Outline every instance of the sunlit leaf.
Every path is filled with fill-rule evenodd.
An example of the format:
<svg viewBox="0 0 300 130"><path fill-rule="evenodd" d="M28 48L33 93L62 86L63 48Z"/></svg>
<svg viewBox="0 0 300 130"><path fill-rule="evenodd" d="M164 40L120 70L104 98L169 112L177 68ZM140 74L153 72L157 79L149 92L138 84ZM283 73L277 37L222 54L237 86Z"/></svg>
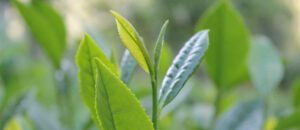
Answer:
<svg viewBox="0 0 300 130"><path fill-rule="evenodd" d="M248 64L249 64L249 69L251 78L256 88L261 95L266 96L276 87L278 86L280 81L282 80L283 76L284 69L282 63L279 53L269 40L264 37L260 37L260 38L255 39L250 52L250 56Z"/></svg>
<svg viewBox="0 0 300 130"><path fill-rule="evenodd" d="M115 18L116 21L119 34L120 37L122 41L125 46L130 52L135 59L145 72L149 72L149 71L151 68L151 63L149 55L145 47L141 38L137 32L134 28L130 23L130 22L123 17L119 14L117 12L111 11L111 12Z"/></svg>
<svg viewBox="0 0 300 130"><path fill-rule="evenodd" d="M242 103L235 106L230 110L222 115L220 119L218 120L216 125L215 130L259 130L262 128L263 128L264 119L263 114L263 105L261 101L249 101L251 102Z"/></svg>
<svg viewBox="0 0 300 130"><path fill-rule="evenodd" d="M36 40L48 56L52 61L54 65L58 68L66 47L66 32L64 23L62 18L49 4L42 1L35 1L28 5L26 5L17 1L14 1L15 5L16 6L27 25L31 33Z"/></svg>
<svg viewBox="0 0 300 130"><path fill-rule="evenodd" d="M137 63L133 57L131 56L130 52L126 49L123 55L121 62L121 77L122 81L126 84L128 84L133 75L133 73L136 67Z"/></svg>
<svg viewBox="0 0 300 130"><path fill-rule="evenodd" d="M207 52L205 60L207 64L206 68L207 68L209 74L213 80L217 87L227 88L237 84L240 80L244 78L247 73L246 62L248 51L250 41L248 31L245 26L239 14L238 13L229 2L228 0L219 0L217 4L205 13L204 17L201 18L197 28L197 30L206 29L210 30L209 40L210 38L210 46Z"/></svg>
<svg viewBox="0 0 300 130"><path fill-rule="evenodd" d="M186 82L191 75L196 69L205 53L207 49L209 44L208 41L208 31L206 30L197 33L186 42L184 46L174 60L165 77L163 81L162 86L160 90L159 100L161 107L163 107L169 103L175 98Z"/></svg>
<svg viewBox="0 0 300 130"><path fill-rule="evenodd" d="M112 72L106 66L100 59L96 58L97 71L95 91L96 91L95 103L95 107L98 119L101 123L104 129L109 130L153 130L152 124L150 120L141 105L138 100L122 81Z"/></svg>
<svg viewBox="0 0 300 130"><path fill-rule="evenodd" d="M157 40L156 43L154 51L154 66L156 67L154 67L157 74L159 67L158 69L160 61L161 53L163 49L164 40L165 36L166 29L168 24L168 19L163 25L160 32Z"/></svg>
<svg viewBox="0 0 300 130"><path fill-rule="evenodd" d="M76 62L79 69L78 73L79 79L81 96L83 100L88 107L88 108L93 109L95 105L95 101L94 103L95 97L95 80L94 80L96 75L93 70L96 69L95 66L93 58L98 58L102 60L102 62L106 64L112 71L113 72L117 74L117 71L115 67L106 56L103 52L97 45L90 36L86 35L85 35L80 44L77 51L76 58ZM89 111L93 114L91 115L96 115L95 111L91 110Z"/></svg>

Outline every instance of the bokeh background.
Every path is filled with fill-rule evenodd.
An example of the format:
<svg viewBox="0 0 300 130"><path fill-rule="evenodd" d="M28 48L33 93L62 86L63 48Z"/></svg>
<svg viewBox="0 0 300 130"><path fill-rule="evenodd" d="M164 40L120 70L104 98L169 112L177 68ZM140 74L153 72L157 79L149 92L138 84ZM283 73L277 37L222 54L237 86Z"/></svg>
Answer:
<svg viewBox="0 0 300 130"><path fill-rule="evenodd" d="M8 0L0 0L0 7L0 130L13 119L19 122L24 130L28 129L45 130L69 130L96 129L80 97L77 75L77 68L74 61L77 47L84 33L89 33L109 56L113 47L116 51L120 62L124 49L118 36L114 19L109 11L114 10L119 12L129 20L143 37L147 48L153 48L161 26L165 20L169 19L170 23L167 30L166 41L161 69L160 80L162 79L172 60L184 43L196 30L195 28L199 22L205 10L212 6L216 0L45 0L50 5L63 17L67 32L67 46L59 71L55 68L28 30L27 26L12 2ZM232 0L233 5L239 12L252 36L262 35L270 39L280 53L284 62L285 73L279 87L271 97L271 116L278 117L289 114L292 110L291 103L292 84L300 74L300 14L300 0ZM189 81L174 103L163 113L161 120L161 129L180 130L187 129L191 130L208 129L213 111L213 103L216 92L213 84L207 75L205 69L201 66ZM149 114L151 110L151 90L149 77L139 68L129 85L133 91L142 102ZM224 111L240 100L246 100L256 96L256 90L250 82L245 82L229 92L224 101ZM21 0L28 4L31 0Z"/></svg>

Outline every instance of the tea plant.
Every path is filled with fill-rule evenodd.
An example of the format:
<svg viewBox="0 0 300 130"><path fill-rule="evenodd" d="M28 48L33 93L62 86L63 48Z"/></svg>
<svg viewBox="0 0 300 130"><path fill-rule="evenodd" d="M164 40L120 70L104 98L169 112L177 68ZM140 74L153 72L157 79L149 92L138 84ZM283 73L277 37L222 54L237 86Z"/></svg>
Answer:
<svg viewBox="0 0 300 130"><path fill-rule="evenodd" d="M253 130L270 129L282 130L289 129L299 129L300 113L299 109L300 83L297 79L292 88L292 106L288 108L289 112L283 116L278 116L274 112L271 100L284 75L284 65L279 52L273 44L271 40L264 36L252 37L239 13L229 0L218 0L214 6L208 9L200 19L196 27L196 32L183 46L170 65L161 65L166 60L172 60L169 55L165 39L168 24L168 20L163 24L159 33L153 50L149 51L146 47L142 37L128 20L115 11L111 11L112 16L114 17L120 39L125 48L120 64L114 49L111 50L111 55L107 57L105 48L100 48L94 39L88 34L84 35L76 51L76 66L71 69L64 67L64 62L68 62L68 56L71 50L67 48L67 33L62 16L46 2L34 0L28 4L12 0L13 4L19 12L32 37L31 41L41 49L41 53L46 55L42 59L49 59L52 65L42 74L49 76L33 75L31 73L39 70L39 66L45 66L47 62L36 66L36 60L28 58L30 69L22 72L30 75L16 76L10 67L12 65L19 65L19 63L2 63L4 55L8 55L5 50L0 57L0 95L1 99L0 106L0 129L11 130L20 130L24 128L29 130L58 129L70 129L74 130L93 129L115 130L125 130L192 129L237 130ZM197 69L203 58L205 62L205 69L215 88L215 93L209 101L209 106L212 110L209 116L201 113L200 118L208 118L204 126L201 119L192 119L197 122L196 126L184 117L176 121L177 111L171 112L166 116L164 112L171 103L176 102L188 80ZM151 88L151 110L141 104L142 100L131 85L140 87L136 78L129 84L138 66L147 74ZM55 118L51 117L52 112L43 111L37 101L32 99L32 90L43 91L37 98L43 102L55 102L48 106L55 106L57 110ZM251 93L251 99L241 102L240 94L233 94L237 87L248 81L252 81L245 86L252 86L255 91ZM186 105L191 102L183 102L185 116L198 114L189 110L196 109L191 105ZM37 80L41 83L27 85L24 81L38 78L55 78L55 80ZM49 87L58 86L54 89L58 95L52 94L52 100L46 96L39 99L50 92ZM202 101L199 97L210 92L204 91L192 99L198 103ZM77 79L75 74L78 70L80 94L76 92ZM203 85L198 76L193 78L195 83ZM37 49L30 46L26 53L33 53L30 51ZM279 105L286 107L284 102L277 101ZM89 114L80 114L86 112L85 105L89 109ZM79 95L85 106L78 102ZM23 82L17 83L15 79L23 79ZM24 101L29 102L26 107L22 106ZM69 59L75 59L72 51ZM26 86L39 86L32 89ZM46 85L47 90L40 87ZM171 127L164 128L167 124ZM162 82L158 82L162 76ZM2 84L6 85L2 90ZM165 120L170 121L165 124ZM164 126L160 125L161 121Z"/></svg>
<svg viewBox="0 0 300 130"><path fill-rule="evenodd" d="M120 75L116 66L108 59L100 48L99 49L90 36L86 35L81 42L77 52L76 60L79 68L79 73L81 93L83 99L90 110L93 117L99 128L110 129L126 129L137 130L158 129L158 123L159 113L163 107L170 103L176 96L182 88L188 79L196 69L204 55L208 47L208 31L206 30L197 33L187 41L174 60L165 77L162 84L158 96L158 86L157 79L158 75L160 58L162 51L163 44L168 21L165 22L159 34L154 51L154 58L150 60L150 56L140 36L134 28L126 19L116 12L112 11L112 13L115 18L120 37L124 45L137 62L146 73L148 73L151 80L152 92L152 124L138 100L123 81L128 82L128 77L132 74L133 62L134 62L126 51L125 58L122 63L123 71L120 73L126 73L126 76ZM128 71L126 67L125 69L124 66L128 67Z"/></svg>

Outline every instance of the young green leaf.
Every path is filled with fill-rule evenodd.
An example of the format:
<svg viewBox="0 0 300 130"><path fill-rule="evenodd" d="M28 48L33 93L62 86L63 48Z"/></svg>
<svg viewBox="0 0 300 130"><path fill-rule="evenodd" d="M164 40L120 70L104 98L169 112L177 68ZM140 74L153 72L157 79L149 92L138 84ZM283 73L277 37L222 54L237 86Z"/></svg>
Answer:
<svg viewBox="0 0 300 130"><path fill-rule="evenodd" d="M239 104L224 114L218 121L216 125L215 130L260 130L263 126L264 119L263 116L263 105L261 101L252 101L240 104Z"/></svg>
<svg viewBox="0 0 300 130"><path fill-rule="evenodd" d="M162 49L163 54L162 52L161 55L161 59L159 63L159 67L158 76L159 77L163 78L165 75L167 71L169 66L171 66L173 57L175 57L172 55L174 55L169 45L167 44L165 44Z"/></svg>
<svg viewBox="0 0 300 130"><path fill-rule="evenodd" d="M152 124L149 118L143 109L137 98L133 95L124 83L112 72L106 66L100 59L96 58L95 61L97 67L96 72L97 75L95 81L96 79L95 91L96 89L95 102L95 107L98 119L101 123L104 129L109 130L153 130Z"/></svg>
<svg viewBox="0 0 300 130"><path fill-rule="evenodd" d="M123 55L121 62L121 77L122 81L126 84L128 84L133 75L133 73L136 67L137 63L131 55L129 51L126 49Z"/></svg>
<svg viewBox="0 0 300 130"><path fill-rule="evenodd" d="M40 1L35 1L31 4L30 5L26 5L17 1L14 1L15 6L16 6L26 23L31 33L51 60L55 66L55 67L59 68L60 64L60 60L62 59L66 45L66 32L63 20L61 16L48 4L44 2Z"/></svg>
<svg viewBox="0 0 300 130"><path fill-rule="evenodd" d="M101 49L99 49L97 45L90 36L86 35L85 35L80 44L77 51L76 58L76 62L79 69L78 73L80 85L80 90L83 100L90 110L92 114L92 115L96 115L94 110L95 102L94 104L95 96L95 80L96 74L94 73L95 67L94 61L93 58L97 58L101 59L103 63L105 63L107 67L113 71L117 75L117 71L115 67L105 55Z"/></svg>
<svg viewBox="0 0 300 130"><path fill-rule="evenodd" d="M157 40L156 43L154 51L155 55L154 53L154 68L157 74L159 67L158 69L159 65L160 59L163 46L164 42L165 34L167 26L169 21L167 20L163 25L160 32Z"/></svg>
<svg viewBox="0 0 300 130"><path fill-rule="evenodd" d="M176 97L180 90L181 90L188 79L196 69L205 53L207 49L209 44L208 41L208 31L206 30L197 33L186 42L184 46L174 60L165 77L163 81L162 86L160 90L159 101L161 107L163 107L169 103Z"/></svg>
<svg viewBox="0 0 300 130"><path fill-rule="evenodd" d="M145 72L148 72L152 70L150 58L148 53L145 47L141 38L137 32L134 28L130 23L130 22L123 17L119 14L117 12L111 11L111 12L115 18L116 21L119 34L120 37L122 41L125 46L130 52L135 59Z"/></svg>
<svg viewBox="0 0 300 130"><path fill-rule="evenodd" d="M241 18L236 10L231 5L228 0L219 0L217 4L207 12L206 12L204 16L200 21L198 25L197 30L206 29L210 30L209 40L210 38L210 47L207 52L205 60L207 64L207 69L209 74L215 83L217 87L222 88L230 87L234 85L244 78L247 71L246 62L248 51L250 41L248 31L245 26Z"/></svg>
<svg viewBox="0 0 300 130"><path fill-rule="evenodd" d="M256 88L261 95L265 96L269 95L272 90L280 84L278 83L282 80L283 76L284 70L280 56L277 50L276 49L268 39L264 37L260 37L256 39L255 39L250 52L249 62L248 63L250 75L253 82Z"/></svg>

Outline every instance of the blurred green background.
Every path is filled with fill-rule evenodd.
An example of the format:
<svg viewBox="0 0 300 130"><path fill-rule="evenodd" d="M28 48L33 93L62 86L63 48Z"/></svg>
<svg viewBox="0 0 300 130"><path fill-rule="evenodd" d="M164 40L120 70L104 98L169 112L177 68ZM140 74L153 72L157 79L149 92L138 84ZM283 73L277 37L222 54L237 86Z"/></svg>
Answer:
<svg viewBox="0 0 300 130"><path fill-rule="evenodd" d="M148 48L153 48L159 30L164 21L169 19L170 23L167 30L166 40L167 44L163 53L160 78L161 81L175 55L187 39L196 32L196 27L205 11L214 4L216 0L43 0L52 7L62 16L66 31L66 47L59 68L54 67L51 60L39 45L13 3L8 0L0 0L0 129L4 129L5 125L17 121L24 130L89 130L96 129L90 117L87 109L80 98L77 75L77 68L74 62L75 53L80 40L85 33L89 33L98 43L108 56L111 55L112 47L116 50L119 63L123 54L124 49L118 36L114 20L108 10L116 10L129 19L143 37ZM294 111L292 105L293 85L300 73L300 14L300 1L296 0L232 0L232 4L239 12L248 29L251 33L251 37L264 36L270 40L278 50L284 62L284 77L278 89L270 96L270 124L278 122L280 118L290 114ZM168 130L191 130L208 129L213 114L213 104L216 92L214 86L202 64L194 76L190 79L183 90L174 102L162 114L160 128ZM141 101L147 112L150 113L151 103L151 89L147 75L139 68L129 85L133 91ZM227 93L222 103L222 111L226 111L235 103L256 97L257 93L250 81L246 81ZM30 0L22 0L22 3L30 3ZM48 37L47 32L39 34Z"/></svg>

